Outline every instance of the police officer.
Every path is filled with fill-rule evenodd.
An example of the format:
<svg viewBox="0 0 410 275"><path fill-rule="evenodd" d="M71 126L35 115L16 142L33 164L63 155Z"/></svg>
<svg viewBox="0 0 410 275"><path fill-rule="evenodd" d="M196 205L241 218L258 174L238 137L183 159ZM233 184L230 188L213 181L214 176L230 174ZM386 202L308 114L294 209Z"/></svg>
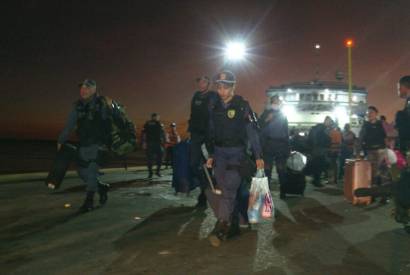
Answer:
<svg viewBox="0 0 410 275"><path fill-rule="evenodd" d="M218 189L222 191L221 195L214 194L207 188L207 197L212 207L217 202L218 206L213 208L217 219L215 227L209 237L210 242L214 246L219 246L222 241L230 237L230 232L239 232L233 227L239 226L233 223L232 213L233 213L236 201L236 196L242 180L239 169L242 161L245 157L245 151L249 141L256 160L256 165L258 169L264 169L264 163L261 157L261 148L258 135L254 123L251 118L253 114L248 102L244 100L241 96L234 95L236 80L235 75L229 71L224 71L216 75L215 80L218 96L214 101L209 103L209 130L207 140L207 145L209 153L209 158L207 161L207 167L214 167L214 174Z"/></svg>
<svg viewBox="0 0 410 275"><path fill-rule="evenodd" d="M409 153L410 145L410 75L404 76L399 80L398 87L398 92L400 97L406 100L404 108L396 114L396 122L395 120L396 127L399 133L400 151L404 154Z"/></svg>
<svg viewBox="0 0 410 275"><path fill-rule="evenodd" d="M162 162L163 154L163 149L162 145L164 144L165 140L165 136L164 131L159 119L161 119L157 113L153 113L150 120L146 122L143 128L142 145L144 150L146 151L147 165L149 173L148 178L151 179L153 175L152 166L155 158L156 162L156 176L161 177L160 171Z"/></svg>
<svg viewBox="0 0 410 275"><path fill-rule="evenodd" d="M289 141L288 121L281 111L281 102L278 96L277 95L270 97L270 104L268 108L264 110L259 120L261 128L260 137L263 150L263 154L265 166L265 173L271 183L271 178L273 162L275 161L276 170L278 175L281 186L280 198L284 198L285 194L282 190L285 183L286 171L286 161L289 155L290 150Z"/></svg>
<svg viewBox="0 0 410 275"><path fill-rule="evenodd" d="M404 108L396 113L396 127L399 133L400 151L407 157L407 167L401 173L399 181L395 185L394 198L395 196L395 218L397 222L404 224L406 230L410 235L410 209L409 205L410 189L408 184L410 179L410 108L410 75L400 77L398 84L398 90L399 96L405 100L405 104Z"/></svg>
<svg viewBox="0 0 410 275"><path fill-rule="evenodd" d="M208 126L209 119L208 116L208 104L211 99L217 97L216 93L212 91L209 91L210 81L209 77L205 76L201 76L196 79L198 89L195 93L191 101L191 112L189 122L188 131L190 134L190 168L192 173L195 186L200 186L201 190L196 207L205 208L207 205L204 189L206 185L206 180L202 169L203 169L201 164L205 162L202 152L201 147L204 144Z"/></svg>
<svg viewBox="0 0 410 275"><path fill-rule="evenodd" d="M110 135L110 112L109 105L106 103L105 98L99 95L96 90L97 86L94 80L87 79L79 84L80 90L80 99L74 105L74 107L70 113L66 124L58 139L58 151L65 142L66 142L71 132L76 128L79 141L78 159L79 165L78 171L79 175L86 184L86 198L79 211L84 212L91 211L94 207L94 195L98 190L100 197L99 201L101 205L105 204L108 198L107 194L108 186L99 181L100 154L102 149L109 143Z"/></svg>

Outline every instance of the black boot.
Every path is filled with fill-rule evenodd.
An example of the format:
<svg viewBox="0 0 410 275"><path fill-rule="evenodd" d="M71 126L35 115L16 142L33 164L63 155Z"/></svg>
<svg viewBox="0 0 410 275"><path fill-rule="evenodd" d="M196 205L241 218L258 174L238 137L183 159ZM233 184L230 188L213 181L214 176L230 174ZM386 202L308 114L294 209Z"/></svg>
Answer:
<svg viewBox="0 0 410 275"><path fill-rule="evenodd" d="M229 228L227 233L226 238L229 239L233 238L239 235L240 233L239 218L239 214L234 214L236 215L233 215L231 222L229 225Z"/></svg>
<svg viewBox="0 0 410 275"><path fill-rule="evenodd" d="M98 185L99 201L100 205L104 205L107 201L108 199L108 195L107 195L110 185L99 182Z"/></svg>
<svg viewBox="0 0 410 275"><path fill-rule="evenodd" d="M82 213L88 212L94 209L93 200L94 202L94 192L90 191L89 190L86 194L86 197L84 202L82 206L80 207L79 212Z"/></svg>
<svg viewBox="0 0 410 275"><path fill-rule="evenodd" d="M160 168L158 168L156 172L156 174L158 177L162 177L161 173L160 172Z"/></svg>
<svg viewBox="0 0 410 275"><path fill-rule="evenodd" d="M217 247L219 247L221 243L221 242L226 240L228 235L229 229L230 226L228 222L224 221L218 220L213 230L209 236L209 240L212 246Z"/></svg>
<svg viewBox="0 0 410 275"><path fill-rule="evenodd" d="M205 193L205 191L201 189L201 193L199 195L197 199L197 205L196 203L195 208L204 209L208 208L207 207L207 199Z"/></svg>
<svg viewBox="0 0 410 275"><path fill-rule="evenodd" d="M148 179L152 179L153 178L153 174L152 170L149 170L148 177Z"/></svg>

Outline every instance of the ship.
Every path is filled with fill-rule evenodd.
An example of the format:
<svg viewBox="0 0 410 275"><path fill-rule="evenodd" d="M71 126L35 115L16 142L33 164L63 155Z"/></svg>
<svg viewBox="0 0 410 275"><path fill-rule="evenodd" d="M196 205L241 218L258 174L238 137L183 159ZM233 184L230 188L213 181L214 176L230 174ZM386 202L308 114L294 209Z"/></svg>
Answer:
<svg viewBox="0 0 410 275"><path fill-rule="evenodd" d="M363 122L366 114L368 93L365 87L360 87L352 85L351 99L349 99L349 87L347 83L340 81L328 81L314 80L306 82L297 82L269 87L266 91L266 96L269 98L275 95L279 96L282 103L282 111L287 118L290 127L294 127L298 129L308 129L314 125L323 122L326 116L330 116L341 129L345 124L349 123L353 130L358 130Z"/></svg>

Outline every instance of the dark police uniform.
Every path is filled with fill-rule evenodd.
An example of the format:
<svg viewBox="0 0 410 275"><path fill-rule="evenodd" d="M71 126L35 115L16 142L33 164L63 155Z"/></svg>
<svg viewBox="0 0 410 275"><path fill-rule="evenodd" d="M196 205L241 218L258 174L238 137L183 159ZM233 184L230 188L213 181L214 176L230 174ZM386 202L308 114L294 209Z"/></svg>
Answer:
<svg viewBox="0 0 410 275"><path fill-rule="evenodd" d="M67 140L71 131L77 128L76 132L79 140L78 159L78 173L80 177L86 184L87 197L84 206L84 210L89 210L85 208L92 208L94 192L100 191L100 203L105 203L106 197L101 199L101 195L106 196L107 186L100 184L98 177L101 161L100 156L101 150L105 148L110 141L110 128L111 124L108 106L105 102L104 97L94 94L90 99L84 100L81 99L76 102L73 109L70 113L68 120L58 139L58 144L64 144Z"/></svg>
<svg viewBox="0 0 410 275"><path fill-rule="evenodd" d="M407 99L406 104L403 110L397 112L396 115L395 124L399 134L399 138L400 150L404 155L410 150L410 99Z"/></svg>
<svg viewBox="0 0 410 275"><path fill-rule="evenodd" d="M165 140L164 131L160 122L153 119L146 122L143 129L144 136L144 140L146 144L146 151L147 165L149 172L149 177L152 177L152 166L155 159L157 167L156 174L160 177L160 171L162 162L163 154L163 150L162 145Z"/></svg>
<svg viewBox="0 0 410 275"><path fill-rule="evenodd" d="M208 109L209 102L217 98L217 94L213 91L209 91L205 92L197 91L194 95L191 102L191 112L188 130L191 136L190 142L190 168L192 173L195 186L200 186L201 192L198 198L198 206L205 207L206 205L206 198L204 193L204 189L206 185L206 180L202 169L202 164L204 163L204 159L201 148L202 144L204 144L207 133L209 120Z"/></svg>
<svg viewBox="0 0 410 275"><path fill-rule="evenodd" d="M289 138L288 123L287 119L280 110L269 109L263 112L259 120L261 128L260 136L262 145L265 167L265 171L270 183L271 179L272 168L274 160L279 179L280 184L285 183L286 171L286 161L289 155L290 148L289 143ZM267 118L271 117L271 119Z"/></svg>
<svg viewBox="0 0 410 275"><path fill-rule="evenodd" d="M409 183L410 177L410 167L408 154L410 154L410 98L407 98L405 106L403 110L397 112L395 121L396 123L396 127L399 133L399 138L400 150L407 159L407 166L405 170L401 172L400 180L395 184L395 195L394 193L395 201L395 218L397 222L404 224L407 232L410 233L410 225L409 227L410 219L409 213L410 205L409 199L410 193Z"/></svg>
<svg viewBox="0 0 410 275"><path fill-rule="evenodd" d="M228 227L232 220L232 215L235 206L237 193L242 181L240 173L241 164L245 158L246 150L248 142L249 142L256 159L261 159L261 148L256 128L252 120L252 111L248 103L242 97L235 95L226 105L219 96L214 103L210 103L209 110L209 135L207 139L207 146L211 156L214 161L214 174L217 186L222 192L222 195L215 195L207 189L207 197L212 206L217 201L218 207L214 209L218 222L213 232L217 235L221 233L226 236Z"/></svg>

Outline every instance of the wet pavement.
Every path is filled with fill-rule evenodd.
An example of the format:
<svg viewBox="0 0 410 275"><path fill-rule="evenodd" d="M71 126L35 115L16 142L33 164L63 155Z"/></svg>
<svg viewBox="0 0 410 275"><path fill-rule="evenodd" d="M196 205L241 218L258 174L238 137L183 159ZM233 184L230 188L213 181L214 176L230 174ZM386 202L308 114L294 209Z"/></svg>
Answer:
<svg viewBox="0 0 410 275"><path fill-rule="evenodd" d="M46 189L42 181L38 180L0 184L0 262L1 274L372 274L410 274L410 237L390 216L392 205L352 206L343 199L342 189L334 185L318 189L308 185L304 197L293 197L279 201L275 185L273 192L276 214L275 221L266 221L249 229L245 228L239 237L225 242L218 248L211 247L207 238L216 220L209 209L202 211L194 208L198 191L194 190L190 195L180 194L175 195L170 182L171 178L169 170L163 172L163 177L148 182L144 171L125 171L107 172L102 179L112 184L107 205L89 213L77 215L76 210L82 203L84 192L83 186L78 178L68 178L59 191L51 192Z"/></svg>

